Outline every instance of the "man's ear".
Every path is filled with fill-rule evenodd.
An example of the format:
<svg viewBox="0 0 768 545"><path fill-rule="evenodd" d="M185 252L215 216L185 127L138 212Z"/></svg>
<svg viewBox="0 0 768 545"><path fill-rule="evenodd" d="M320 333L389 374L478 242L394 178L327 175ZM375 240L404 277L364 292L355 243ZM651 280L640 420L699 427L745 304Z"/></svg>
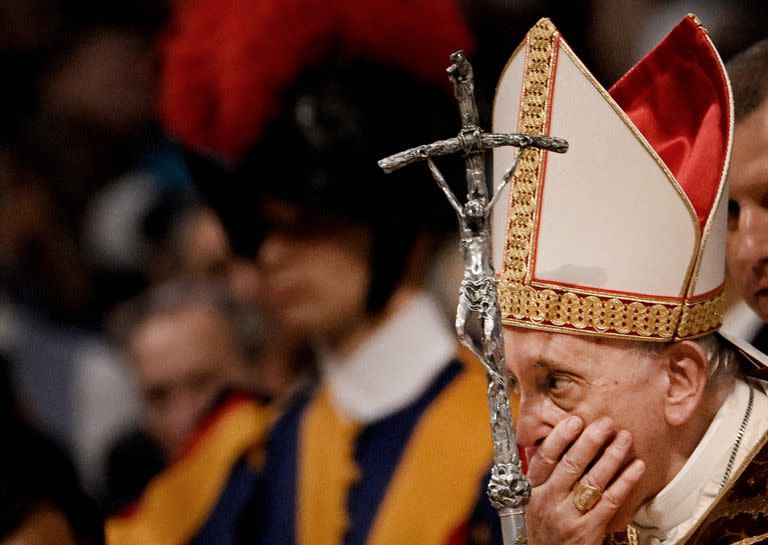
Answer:
<svg viewBox="0 0 768 545"><path fill-rule="evenodd" d="M667 422L672 426L679 426L688 422L695 414L703 399L709 368L708 360L705 352L698 343L691 341L680 341L667 346L662 352L665 370L668 376L668 385L666 394L664 411Z"/></svg>

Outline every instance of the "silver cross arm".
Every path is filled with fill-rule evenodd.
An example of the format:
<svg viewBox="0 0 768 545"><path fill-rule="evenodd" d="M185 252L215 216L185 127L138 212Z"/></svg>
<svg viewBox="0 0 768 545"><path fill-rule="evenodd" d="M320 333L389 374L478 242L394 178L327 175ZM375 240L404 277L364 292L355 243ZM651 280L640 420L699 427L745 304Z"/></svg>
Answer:
<svg viewBox="0 0 768 545"><path fill-rule="evenodd" d="M452 154L467 150L473 143L467 143L468 138L460 136L423 145L402 151L380 160L378 164L385 173L390 173L408 165L429 158ZM534 147L558 153L565 153L568 149L568 142L563 138L534 135L482 133L479 136L479 152L502 146L529 147Z"/></svg>

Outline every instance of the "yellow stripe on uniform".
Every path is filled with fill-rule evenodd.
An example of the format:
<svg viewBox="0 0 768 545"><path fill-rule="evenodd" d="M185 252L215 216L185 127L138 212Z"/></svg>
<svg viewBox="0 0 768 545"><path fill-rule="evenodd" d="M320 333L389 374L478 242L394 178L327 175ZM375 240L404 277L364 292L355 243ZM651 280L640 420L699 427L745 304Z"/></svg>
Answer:
<svg viewBox="0 0 768 545"><path fill-rule="evenodd" d="M297 530L296 539L298 545L330 545L341 544L349 525L346 503L348 490L360 475L354 460L354 449L359 429L358 425L339 414L334 407L327 387L321 387L305 410L300 429L297 484Z"/></svg>
<svg viewBox="0 0 768 545"><path fill-rule="evenodd" d="M443 545L459 526L467 522L476 504L484 476L488 471L492 462L492 449L486 392L487 384L485 374L476 361L466 363L466 368L428 408L416 426L374 521L368 541L369 545Z"/></svg>
<svg viewBox="0 0 768 545"><path fill-rule="evenodd" d="M145 491L137 509L126 516L118 516L108 520L106 526L106 545L183 545L189 541L206 521L222 490L237 460L248 450L264 440L270 421L270 410L249 400L239 400L224 409L197 440L197 444L172 466L152 480Z"/></svg>

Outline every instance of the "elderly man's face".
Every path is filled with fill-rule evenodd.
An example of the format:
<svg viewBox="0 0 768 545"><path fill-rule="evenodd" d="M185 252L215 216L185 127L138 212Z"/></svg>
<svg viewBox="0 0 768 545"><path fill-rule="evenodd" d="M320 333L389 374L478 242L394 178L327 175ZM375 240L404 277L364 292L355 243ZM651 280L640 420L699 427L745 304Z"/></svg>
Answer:
<svg viewBox="0 0 768 545"><path fill-rule="evenodd" d="M729 175L730 193L727 261L729 281L746 301L764 320L768 321L768 100L736 125Z"/></svg>
<svg viewBox="0 0 768 545"><path fill-rule="evenodd" d="M632 447L627 463L636 458L643 460L648 468L644 477L614 518L616 529L626 524L640 505L663 487L667 459L659 441L664 425L663 398L667 383L656 357L650 352L645 352L626 342L563 334L550 333L507 327L504 331L506 365L510 375L511 387L519 396L519 413L517 425L517 440L524 447L529 460L557 423L571 415L580 416L586 425L603 416L611 417L615 432L626 430L632 434Z"/></svg>
<svg viewBox="0 0 768 545"><path fill-rule="evenodd" d="M135 331L130 344L130 353L144 398L147 429L169 457L176 455L202 417L211 407L217 396L228 386L247 386L247 365L234 340L230 325L217 309L203 304L192 304L169 314L153 315L143 321Z"/></svg>

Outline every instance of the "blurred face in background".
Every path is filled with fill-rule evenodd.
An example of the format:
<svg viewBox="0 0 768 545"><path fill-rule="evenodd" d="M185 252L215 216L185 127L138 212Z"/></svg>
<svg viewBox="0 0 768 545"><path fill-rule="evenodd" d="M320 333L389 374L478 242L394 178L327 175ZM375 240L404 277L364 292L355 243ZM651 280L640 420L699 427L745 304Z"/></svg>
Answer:
<svg viewBox="0 0 768 545"><path fill-rule="evenodd" d="M58 545L76 545L77 543L66 518L61 512L49 506L43 506L27 517L21 525L7 538L0 541L0 545L49 545L54 543Z"/></svg>
<svg viewBox="0 0 768 545"><path fill-rule="evenodd" d="M371 276L370 258L372 242L369 230L363 226L281 201L268 201L264 206L263 211L267 224L267 232L254 261L257 272L234 268L232 277L235 290L245 285L244 274L258 274L258 291L263 309L283 327L298 335L331 342L350 328L366 319L366 302Z"/></svg>
<svg viewBox="0 0 768 545"><path fill-rule="evenodd" d="M768 321L768 101L764 101L762 105L735 125L733 148L729 173L730 192L727 261L729 285L759 314L764 321Z"/></svg>
<svg viewBox="0 0 768 545"><path fill-rule="evenodd" d="M228 323L216 308L205 305L190 305L170 314L150 316L136 327L130 343L130 354L137 373L138 382L144 398L147 430L158 442L170 458L176 454L200 419L209 409L221 392L228 386L245 383L247 365L238 349Z"/></svg>
<svg viewBox="0 0 768 545"><path fill-rule="evenodd" d="M156 103L157 70L155 48L152 40L138 32L116 28L102 28L84 34L77 39L68 55L62 58L46 79L43 86L43 98L49 110L59 117L79 119L117 131L131 131L144 125L153 117Z"/></svg>
<svg viewBox="0 0 768 545"><path fill-rule="evenodd" d="M186 219L180 242L181 273L195 279L213 278L217 279L223 277L226 273L231 254L226 233L215 213L209 209L202 207L194 212Z"/></svg>

